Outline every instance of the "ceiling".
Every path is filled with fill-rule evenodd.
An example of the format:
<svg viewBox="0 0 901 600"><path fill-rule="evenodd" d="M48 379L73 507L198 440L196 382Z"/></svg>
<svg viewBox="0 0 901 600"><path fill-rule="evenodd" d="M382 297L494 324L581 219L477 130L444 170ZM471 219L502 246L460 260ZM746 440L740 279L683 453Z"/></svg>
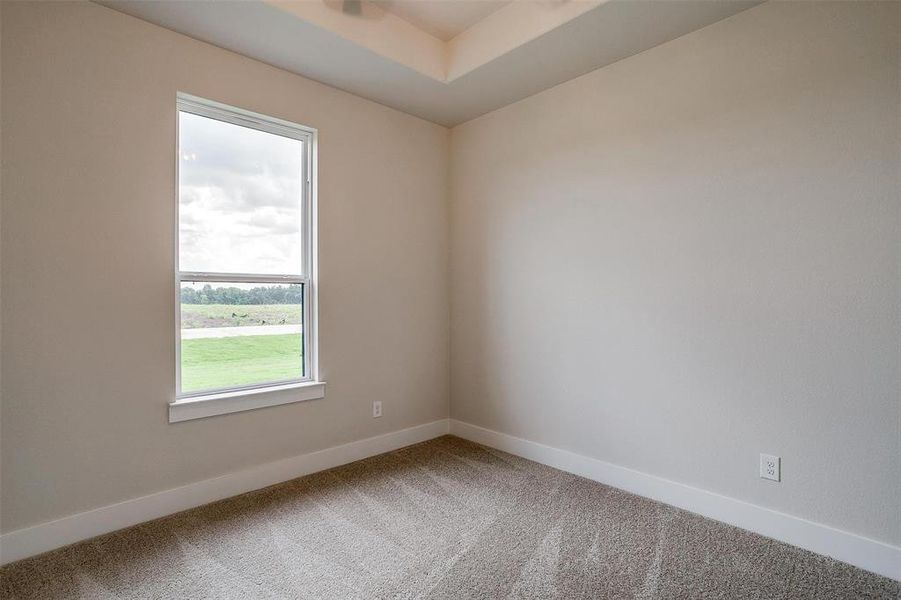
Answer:
<svg viewBox="0 0 901 600"><path fill-rule="evenodd" d="M155 0L94 0L105 6L446 126L454 126L578 76L640 52L750 8L762 0L518 0L510 2L451 0L389 0L351 4L342 0L269 0L168 2Z"/></svg>
<svg viewBox="0 0 901 600"><path fill-rule="evenodd" d="M509 3L511 0L374 0L375 4L405 20L422 30L444 41L448 41L488 15Z"/></svg>

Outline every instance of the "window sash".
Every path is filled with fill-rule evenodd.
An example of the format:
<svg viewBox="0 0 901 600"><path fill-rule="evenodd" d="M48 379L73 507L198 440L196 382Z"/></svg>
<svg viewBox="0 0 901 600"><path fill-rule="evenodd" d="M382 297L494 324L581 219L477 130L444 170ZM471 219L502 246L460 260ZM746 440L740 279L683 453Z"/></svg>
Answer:
<svg viewBox="0 0 901 600"><path fill-rule="evenodd" d="M176 158L176 189L175 250L176 338L176 399L186 398L282 386L288 384L316 381L315 333L313 265L314 232L313 227L313 209L314 129L186 94L178 93L177 98L177 112L186 112L232 124L303 141L301 212L302 259L298 274L275 274L191 272L179 270L180 189L178 171L180 161ZM303 378L271 381L253 384L188 392L182 392L181 331L181 282L201 282L279 284L303 284L302 344Z"/></svg>
<svg viewBox="0 0 901 600"><path fill-rule="evenodd" d="M276 284L281 283L296 283L309 284L309 278L297 275L280 275L229 273L193 272L184 272L180 271L178 274L179 282L214 282L257 283L272 283Z"/></svg>
<svg viewBox="0 0 901 600"><path fill-rule="evenodd" d="M226 393L270 388L297 383L312 382L316 380L312 370L314 349L311 345L312 338L311 331L313 314L311 309L312 289L310 281L304 278L279 279L268 276L248 275L236 277L223 274L179 273L179 285L177 285L177 296L176 334L177 390L176 399L182 399ZM181 356L181 289L180 282L207 282L277 284L282 283L301 284L303 291L302 340L303 347L302 360L303 377L267 381L251 384L213 388L183 392L181 386L182 369Z"/></svg>
<svg viewBox="0 0 901 600"><path fill-rule="evenodd" d="M315 130L297 124L182 93L177 94L177 111L190 113L224 122L302 141L303 143L302 179L304 183L301 196L301 213L302 257L298 273L285 276L312 277L313 268L312 259L314 239L312 205L313 183L313 151ZM178 194L178 170L180 163L176 155L176 185L177 191L176 214L176 245L179 238L178 226L179 222L178 212L180 201ZM176 247L176 271L178 267L178 247ZM175 146L180 147L178 139Z"/></svg>

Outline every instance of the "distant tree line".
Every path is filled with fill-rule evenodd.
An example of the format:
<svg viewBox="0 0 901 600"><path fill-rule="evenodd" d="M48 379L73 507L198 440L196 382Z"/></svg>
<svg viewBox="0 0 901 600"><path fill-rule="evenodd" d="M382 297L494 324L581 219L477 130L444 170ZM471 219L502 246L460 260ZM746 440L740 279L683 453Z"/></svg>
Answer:
<svg viewBox="0 0 901 600"><path fill-rule="evenodd" d="M199 290L188 287L181 287L181 303L186 304L213 304L246 305L293 304L302 304L302 285L284 285L262 286L245 289L234 287L220 287L214 288L207 283Z"/></svg>

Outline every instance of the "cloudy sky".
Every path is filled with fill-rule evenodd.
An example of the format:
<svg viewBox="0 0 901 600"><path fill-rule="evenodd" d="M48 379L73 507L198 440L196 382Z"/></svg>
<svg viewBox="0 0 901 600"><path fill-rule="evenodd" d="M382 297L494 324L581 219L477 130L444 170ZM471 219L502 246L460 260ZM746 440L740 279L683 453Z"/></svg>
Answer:
<svg viewBox="0 0 901 600"><path fill-rule="evenodd" d="M179 160L180 271L193 271L280 274L299 274L301 266L301 240L302 142L292 139L181 112L179 130L180 143Z"/></svg>

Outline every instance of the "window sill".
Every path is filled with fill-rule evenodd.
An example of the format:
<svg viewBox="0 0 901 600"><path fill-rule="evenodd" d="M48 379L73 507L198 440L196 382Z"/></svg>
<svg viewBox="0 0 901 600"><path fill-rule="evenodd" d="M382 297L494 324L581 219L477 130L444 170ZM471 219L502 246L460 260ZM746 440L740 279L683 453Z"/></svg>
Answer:
<svg viewBox="0 0 901 600"><path fill-rule="evenodd" d="M169 404L169 422L172 423L249 410L321 398L325 396L325 382L304 382L247 390L233 391L179 399Z"/></svg>

